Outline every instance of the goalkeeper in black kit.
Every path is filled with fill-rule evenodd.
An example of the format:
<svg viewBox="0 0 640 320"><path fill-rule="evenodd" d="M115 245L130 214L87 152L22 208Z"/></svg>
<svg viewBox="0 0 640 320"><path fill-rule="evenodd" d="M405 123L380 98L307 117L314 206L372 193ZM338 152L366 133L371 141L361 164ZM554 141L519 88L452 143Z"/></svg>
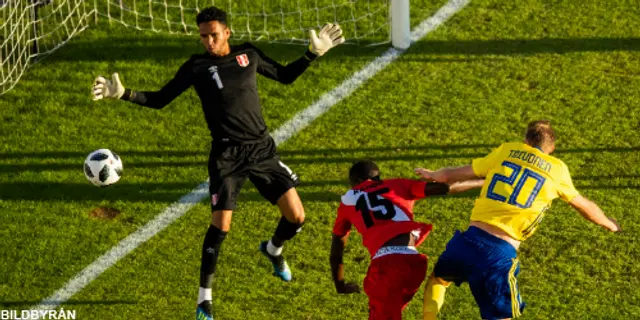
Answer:
<svg viewBox="0 0 640 320"><path fill-rule="evenodd" d="M291 281L291 272L282 254L283 243L293 238L300 230L305 218L303 206L295 188L299 183L297 175L279 159L274 141L269 134L262 115L256 84L256 73L285 84L291 84L307 69L312 61L334 47L344 42L340 25L326 24L317 35L314 30L310 30L310 45L304 56L284 66L264 55L260 50L249 43L233 46L229 45L230 30L227 25L227 17L225 12L215 7L210 7L201 11L196 18L202 44L206 47L207 53L194 55L181 66L174 78L158 91L150 92L140 92L124 88L116 72L110 80L100 76L96 78L92 91L94 100L107 98L127 100L140 105L156 109L161 109L190 87L194 87L202 103L205 118L212 136L212 144L208 164L212 213L212 220L204 239L200 273L200 286L196 314L198 320L212 320L212 283L220 247L230 228L232 213L236 206L236 197L247 178L254 184L262 196L280 209L282 216L271 239L260 243L259 250L272 262L275 275L285 281Z"/></svg>

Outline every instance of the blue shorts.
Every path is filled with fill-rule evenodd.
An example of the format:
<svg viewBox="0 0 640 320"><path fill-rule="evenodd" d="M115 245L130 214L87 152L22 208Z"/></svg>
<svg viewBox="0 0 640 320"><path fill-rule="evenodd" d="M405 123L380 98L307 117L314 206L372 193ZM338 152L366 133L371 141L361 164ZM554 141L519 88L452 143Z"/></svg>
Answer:
<svg viewBox="0 0 640 320"><path fill-rule="evenodd" d="M436 263L434 271L435 276L454 283L459 286L462 282L468 282L483 319L495 319L514 318L520 315L525 305L522 301L519 292L516 277L520 270L515 248L509 243L490 234L481 229L472 226L464 232L457 231L447 245L445 250Z"/></svg>

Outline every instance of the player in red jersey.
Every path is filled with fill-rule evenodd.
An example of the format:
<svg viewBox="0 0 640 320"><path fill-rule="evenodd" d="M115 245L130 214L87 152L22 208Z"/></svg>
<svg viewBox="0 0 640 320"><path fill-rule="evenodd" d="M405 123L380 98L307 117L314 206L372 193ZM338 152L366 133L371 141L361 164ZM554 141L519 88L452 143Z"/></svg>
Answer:
<svg viewBox="0 0 640 320"><path fill-rule="evenodd" d="M386 319L401 319L403 310L412 298L425 278L427 267L427 257L416 250L416 246L422 243L433 227L429 224L413 221L413 206L415 201L428 196L450 194L482 187L484 179L461 182L452 185L409 179L397 179L381 180L379 168L373 161L366 160L355 163L349 171L349 181L352 188L342 197L334 227L330 259L333 278L337 292L345 294L359 292L359 285L352 283L345 283L344 278L343 253L352 225L362 234L364 246L368 249L372 259L364 283L364 290L369 298L369 320Z"/></svg>

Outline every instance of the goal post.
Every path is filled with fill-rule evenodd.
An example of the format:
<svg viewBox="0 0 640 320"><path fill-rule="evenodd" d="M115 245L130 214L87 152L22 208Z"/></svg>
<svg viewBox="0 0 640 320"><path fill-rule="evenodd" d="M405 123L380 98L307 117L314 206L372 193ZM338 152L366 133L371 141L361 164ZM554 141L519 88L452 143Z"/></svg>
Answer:
<svg viewBox="0 0 640 320"><path fill-rule="evenodd" d="M398 49L407 49L410 45L411 40L410 37L410 5L409 0L391 0L390 9L391 31L391 38L392 46Z"/></svg>

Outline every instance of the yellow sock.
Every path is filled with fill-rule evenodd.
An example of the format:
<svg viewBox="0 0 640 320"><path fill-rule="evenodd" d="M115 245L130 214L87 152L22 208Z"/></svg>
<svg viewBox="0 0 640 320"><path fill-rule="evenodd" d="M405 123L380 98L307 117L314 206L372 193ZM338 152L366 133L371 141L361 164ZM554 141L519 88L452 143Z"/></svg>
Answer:
<svg viewBox="0 0 640 320"><path fill-rule="evenodd" d="M444 302L446 290L450 283L446 284L441 284L445 281L440 281L436 280L433 276L430 276L425 287L424 301L423 308L423 320L435 320L439 311L441 308Z"/></svg>

